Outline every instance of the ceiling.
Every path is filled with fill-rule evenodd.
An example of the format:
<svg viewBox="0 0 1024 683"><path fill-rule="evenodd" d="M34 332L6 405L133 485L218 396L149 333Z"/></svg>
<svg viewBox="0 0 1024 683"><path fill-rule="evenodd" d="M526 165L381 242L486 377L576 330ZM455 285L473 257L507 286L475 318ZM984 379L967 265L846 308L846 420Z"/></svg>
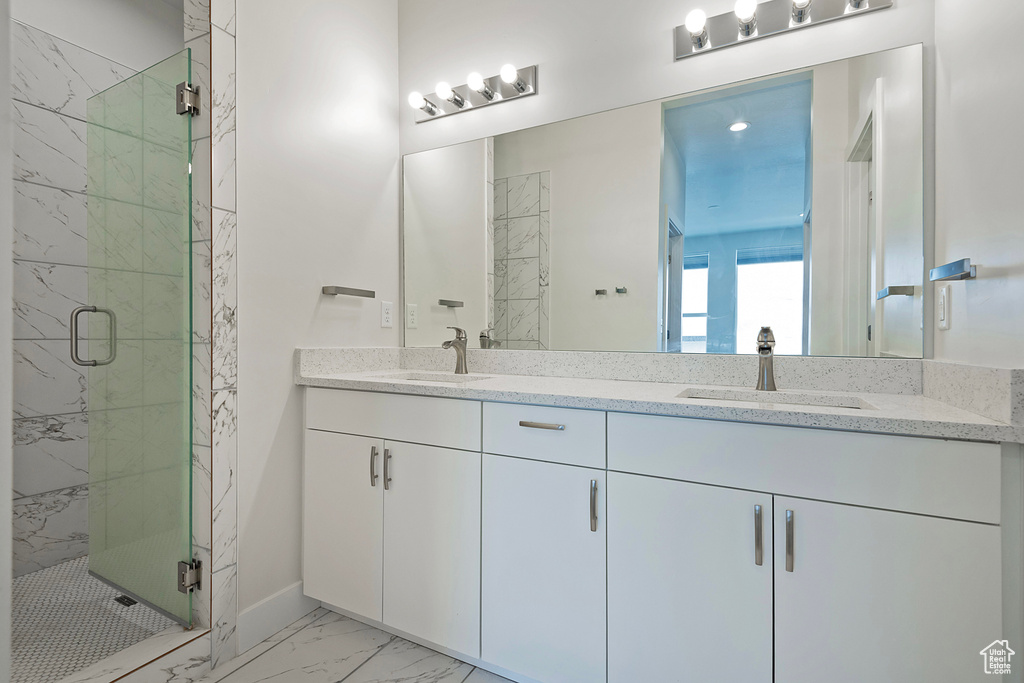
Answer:
<svg viewBox="0 0 1024 683"><path fill-rule="evenodd" d="M811 134L812 84L810 72L720 91L667 104L665 114L666 153L670 153L669 142L673 140L686 166L685 211L685 235L695 235L802 226L810 197L809 154ZM737 133L729 130L729 125L743 120L751 124L747 130Z"/></svg>

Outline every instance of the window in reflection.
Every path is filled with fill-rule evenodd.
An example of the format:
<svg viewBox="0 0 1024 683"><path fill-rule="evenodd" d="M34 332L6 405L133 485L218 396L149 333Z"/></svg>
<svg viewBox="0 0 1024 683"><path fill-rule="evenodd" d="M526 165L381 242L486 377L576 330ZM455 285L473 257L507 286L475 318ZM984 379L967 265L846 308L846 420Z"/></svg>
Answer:
<svg viewBox="0 0 1024 683"><path fill-rule="evenodd" d="M684 353L707 353L709 255L705 253L684 257L682 283L682 310L680 351Z"/></svg>
<svg viewBox="0 0 1024 683"><path fill-rule="evenodd" d="M804 267L801 246L787 248L739 250L736 257L737 293L736 336L738 340L737 354L756 354L755 340L762 326L770 323L776 339L775 354L798 355L802 353L804 330Z"/></svg>

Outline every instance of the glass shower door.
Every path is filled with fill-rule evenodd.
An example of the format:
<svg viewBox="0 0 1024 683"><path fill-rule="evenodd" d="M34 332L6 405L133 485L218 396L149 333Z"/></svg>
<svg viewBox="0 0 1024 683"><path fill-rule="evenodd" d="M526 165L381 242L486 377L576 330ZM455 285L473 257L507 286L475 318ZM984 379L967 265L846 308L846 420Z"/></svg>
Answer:
<svg viewBox="0 0 1024 683"><path fill-rule="evenodd" d="M191 341L191 116L176 113L176 85L192 81L188 49L92 97L88 102L88 304L73 313L73 330L84 324L72 342L72 358L88 367L89 457L89 570L93 575L187 626L191 624L191 595L178 589L178 562L192 559L191 502Z"/></svg>

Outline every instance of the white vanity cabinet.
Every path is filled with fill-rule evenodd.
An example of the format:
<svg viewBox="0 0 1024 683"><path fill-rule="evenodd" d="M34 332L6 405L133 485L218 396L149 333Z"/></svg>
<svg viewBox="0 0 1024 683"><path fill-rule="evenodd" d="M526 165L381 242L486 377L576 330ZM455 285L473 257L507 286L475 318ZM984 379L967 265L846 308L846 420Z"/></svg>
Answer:
<svg viewBox="0 0 1024 683"><path fill-rule="evenodd" d="M773 574L772 495L613 472L608 476L608 683L633 683L637 681L743 681L749 683L772 683Z"/></svg>
<svg viewBox="0 0 1024 683"><path fill-rule="evenodd" d="M303 534L303 577L305 594L336 607L473 658L479 656L480 616L480 403L326 390L308 390L307 395L307 428L304 459ZM384 437L395 435L433 440L438 446L423 445ZM379 410L372 419L367 414L367 404ZM444 446L474 446L474 451Z"/></svg>
<svg viewBox="0 0 1024 683"><path fill-rule="evenodd" d="M484 455L481 659L545 683L601 683L605 682L606 602L606 572L605 471L501 456Z"/></svg>

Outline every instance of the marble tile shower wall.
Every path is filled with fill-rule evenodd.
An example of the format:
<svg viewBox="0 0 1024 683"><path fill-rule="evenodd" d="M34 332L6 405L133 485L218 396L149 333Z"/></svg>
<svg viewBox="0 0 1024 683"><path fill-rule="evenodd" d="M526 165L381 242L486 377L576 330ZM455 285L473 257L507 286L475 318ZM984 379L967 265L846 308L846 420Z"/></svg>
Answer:
<svg viewBox="0 0 1024 683"><path fill-rule="evenodd" d="M546 171L494 180L493 224L494 282L494 320L492 338L500 340L505 349L549 349L549 312L550 172Z"/></svg>
<svg viewBox="0 0 1024 683"><path fill-rule="evenodd" d="M132 69L27 25L13 22L12 112L16 125L14 136L14 330L14 576L18 576L85 555L88 547L88 426L86 374L69 359L69 311L86 302L89 257L87 240L86 99L136 73Z"/></svg>

